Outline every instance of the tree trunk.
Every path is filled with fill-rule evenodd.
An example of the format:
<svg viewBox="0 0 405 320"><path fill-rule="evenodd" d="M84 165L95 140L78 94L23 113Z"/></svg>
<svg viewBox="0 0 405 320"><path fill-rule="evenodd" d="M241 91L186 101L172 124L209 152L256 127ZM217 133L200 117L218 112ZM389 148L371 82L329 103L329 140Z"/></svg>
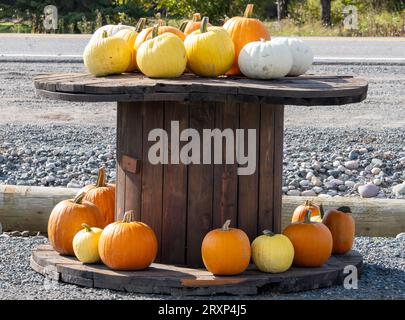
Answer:
<svg viewBox="0 0 405 320"><path fill-rule="evenodd" d="M327 26L330 26L331 24L331 0L321 0L321 13L322 23Z"/></svg>
<svg viewBox="0 0 405 320"><path fill-rule="evenodd" d="M277 8L278 20L280 20L286 18L288 14L288 4L289 0L278 0L277 3Z"/></svg>

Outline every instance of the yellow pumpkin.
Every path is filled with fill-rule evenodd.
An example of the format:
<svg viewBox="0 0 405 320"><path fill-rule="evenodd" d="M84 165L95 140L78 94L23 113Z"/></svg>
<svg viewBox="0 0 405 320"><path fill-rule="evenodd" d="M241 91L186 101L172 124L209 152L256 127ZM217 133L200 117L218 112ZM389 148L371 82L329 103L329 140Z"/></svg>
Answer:
<svg viewBox="0 0 405 320"><path fill-rule="evenodd" d="M83 229L76 234L73 239L73 248L75 255L80 262L87 263L97 263L100 259L98 248L99 240L101 234L103 230L99 228L94 227L90 227L90 226L86 224L82 224Z"/></svg>
<svg viewBox="0 0 405 320"><path fill-rule="evenodd" d="M90 73L96 76L105 76L111 74L119 74L126 71L131 62L131 50L127 43L124 39L114 36L108 37L107 31L104 31L101 39L97 39L93 42L89 42L84 51L83 56L84 63Z"/></svg>
<svg viewBox="0 0 405 320"><path fill-rule="evenodd" d="M199 76L210 77L216 77L225 74L231 67L233 63L235 54L234 45L232 40L226 30L221 27L207 27L208 22L208 18L204 17L202 21L200 30L197 30L188 35L184 42L187 54L187 65L188 69Z"/></svg>
<svg viewBox="0 0 405 320"><path fill-rule="evenodd" d="M263 272L278 273L288 270L292 265L294 257L294 247L290 240L285 236L281 234L275 234L268 230L264 230L262 235L256 238L253 242L251 248L253 261L259 270Z"/></svg>
<svg viewBox="0 0 405 320"><path fill-rule="evenodd" d="M127 72L132 72L138 70L138 68L136 60L136 54L137 52L134 46L136 40L139 33L143 28L145 24L146 20L145 18L141 18L138 22L138 23L135 29L123 29L119 31L114 35L125 40L129 47L131 52L131 61L126 71Z"/></svg>
<svg viewBox="0 0 405 320"><path fill-rule="evenodd" d="M186 68L187 61L185 48L182 39L171 33L165 33L158 35L158 26L154 26L153 38L144 42L139 48L137 52L137 61L140 71L148 77L155 78L172 78L181 76Z"/></svg>

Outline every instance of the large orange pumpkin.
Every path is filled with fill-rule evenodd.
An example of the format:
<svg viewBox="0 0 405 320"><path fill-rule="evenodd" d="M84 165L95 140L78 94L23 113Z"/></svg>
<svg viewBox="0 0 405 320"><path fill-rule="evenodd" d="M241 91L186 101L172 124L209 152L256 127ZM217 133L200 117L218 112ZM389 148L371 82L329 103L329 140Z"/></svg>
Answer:
<svg viewBox="0 0 405 320"><path fill-rule="evenodd" d="M319 216L320 214L320 208L307 199L304 204L299 206L294 210L291 222L293 223L296 222L303 222L308 211L308 209L311 213L311 217Z"/></svg>
<svg viewBox="0 0 405 320"><path fill-rule="evenodd" d="M103 223L103 220L99 210L95 205L87 201L82 201L86 193L81 193L74 199L65 200L58 203L51 212L48 222L48 237L51 244L57 252L63 255L70 255L74 256L74 252L72 242L74 237L82 228L82 224L86 224L92 227L102 227Z"/></svg>
<svg viewBox="0 0 405 320"><path fill-rule="evenodd" d="M204 264L208 271L209 271L215 275L233 275L241 273L248 267L250 261L251 253L250 241L245 232L239 229L229 227L231 220L227 220L222 228L210 231L203 239L201 251Z"/></svg>
<svg viewBox="0 0 405 320"><path fill-rule="evenodd" d="M201 25L201 17L200 13L194 13L192 19L185 22L184 29L183 31L185 35L186 36L190 34L194 31L200 29ZM208 22L208 26L212 26L209 24Z"/></svg>
<svg viewBox="0 0 405 320"><path fill-rule="evenodd" d="M348 207L341 207L337 209L331 209L327 211L322 221L329 229L332 235L333 241L333 246L332 253L337 254L344 254L351 250L353 244L355 233L355 222L351 214L351 209Z"/></svg>
<svg viewBox="0 0 405 320"><path fill-rule="evenodd" d="M242 17L237 16L227 20L223 26L229 33L234 43L235 50L235 54L234 63L231 69L226 73L229 75L236 75L240 74L238 63L239 54L242 48L248 43L256 41L260 41L262 39L266 40L270 40L270 36L269 32L267 28L261 21L257 19L251 18L253 10L253 4L248 4L244 13L244 16Z"/></svg>
<svg viewBox="0 0 405 320"><path fill-rule="evenodd" d="M185 34L183 32L176 28L171 26L164 26L164 24L163 20L159 20L158 23L157 23L159 27L158 31L158 35L165 33L172 33L176 35L177 35L183 42L185 38ZM143 43L147 40L152 39L153 27L149 27L142 30L137 37L135 41L134 46L135 51L137 51L142 43Z"/></svg>
<svg viewBox="0 0 405 320"><path fill-rule="evenodd" d="M106 184L106 177L105 168L103 167L99 169L98 178L96 184L86 186L79 191L79 194L85 192L84 200L86 200L96 205L100 211L103 221L102 228L109 224L115 221L115 184Z"/></svg>
<svg viewBox="0 0 405 320"><path fill-rule="evenodd" d="M146 268L155 260L158 248L157 239L152 229L144 223L135 221L135 213L131 211L126 212L122 221L115 222L107 226L103 231L99 240L99 251L100 257L104 264L110 268L116 270L140 270Z"/></svg>
<svg viewBox="0 0 405 320"><path fill-rule="evenodd" d="M293 265L300 267L321 267L329 258L332 251L333 242L332 235L328 228L323 223L313 222L310 221L310 211L308 211L304 222L296 222L291 224L284 229L283 234L289 238L294 247L294 256Z"/></svg>

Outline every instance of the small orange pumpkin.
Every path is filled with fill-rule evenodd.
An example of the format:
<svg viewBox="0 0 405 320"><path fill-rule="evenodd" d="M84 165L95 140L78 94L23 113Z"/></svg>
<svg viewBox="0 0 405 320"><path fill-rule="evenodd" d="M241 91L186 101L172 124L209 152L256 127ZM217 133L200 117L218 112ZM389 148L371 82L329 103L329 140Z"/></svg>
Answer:
<svg viewBox="0 0 405 320"><path fill-rule="evenodd" d="M185 22L185 24L183 27L184 29L182 30L186 36L190 34L194 31L200 29L201 25L201 17L200 13L194 13L192 19ZM208 22L208 27L211 26Z"/></svg>
<svg viewBox="0 0 405 320"><path fill-rule="evenodd" d="M351 209L348 207L341 207L337 209L332 209L328 210L323 218L322 222L328 227L332 235L333 241L333 246L332 253L337 254L344 254L351 250L353 244L355 233L355 222L351 214Z"/></svg>
<svg viewBox="0 0 405 320"><path fill-rule="evenodd" d="M82 229L82 224L86 224L93 227L102 227L103 221L100 211L95 205L87 201L83 201L85 194L84 192L78 195L73 199L65 200L58 203L51 212L48 222L48 237L51 244L57 252L63 255L70 255L74 256L73 244L72 244L74 236Z"/></svg>
<svg viewBox="0 0 405 320"><path fill-rule="evenodd" d="M100 167L98 174L98 178L96 184L88 185L83 188L79 191L79 194L83 192L85 193L84 199L96 205L100 211L101 215L103 219L103 227L115 221L115 191L116 189L114 184L106 184L106 178L105 167Z"/></svg>
<svg viewBox="0 0 405 320"><path fill-rule="evenodd" d="M235 56L233 65L231 69L226 73L229 75L236 75L240 74L238 63L239 54L242 48L248 43L256 41L260 41L262 39L266 40L270 40L270 36L269 32L267 28L260 20L251 18L253 10L253 4L248 4L244 13L244 17L234 17L226 21L223 27L230 35L234 43L235 52Z"/></svg>
<svg viewBox="0 0 405 320"><path fill-rule="evenodd" d="M311 213L311 217L319 216L320 215L320 211L319 207L314 204L310 201L306 200L304 204L299 206L294 210L291 222L293 223L296 222L303 222L308 211L308 209Z"/></svg>
<svg viewBox="0 0 405 320"><path fill-rule="evenodd" d="M308 210L307 214L304 222L296 222L291 224L284 229L283 234L289 238L294 247L294 256L293 265L300 267L321 267L329 258L332 251L333 242L332 235L328 228L323 223L313 222L310 221L310 216L311 212Z"/></svg>
<svg viewBox="0 0 405 320"><path fill-rule="evenodd" d="M103 231L99 240L99 252L102 262L110 268L114 270L139 270L147 268L155 260L158 248L157 239L152 229L144 223L135 221L135 214L132 210L125 213L122 221L115 222L107 226Z"/></svg>
<svg viewBox="0 0 405 320"><path fill-rule="evenodd" d="M203 240L201 249L203 262L208 271L209 271L215 275L235 275L244 272L249 265L251 254L251 248L249 239L245 232L239 229L229 227L231 220L227 220L221 228L210 231L204 238Z"/></svg>

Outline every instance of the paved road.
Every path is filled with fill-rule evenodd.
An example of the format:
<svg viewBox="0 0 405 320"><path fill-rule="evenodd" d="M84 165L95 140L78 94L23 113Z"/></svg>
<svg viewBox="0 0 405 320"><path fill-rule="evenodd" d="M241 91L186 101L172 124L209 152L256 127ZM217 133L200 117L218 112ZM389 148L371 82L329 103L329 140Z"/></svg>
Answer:
<svg viewBox="0 0 405 320"><path fill-rule="evenodd" d="M304 38L314 50L317 61L339 62L346 61L357 62L397 62L405 64L405 40L400 38L346 38L324 37L308 37ZM15 59L51 59L76 60L81 59L81 55L90 35L42 35L20 34L0 34L0 60Z"/></svg>

